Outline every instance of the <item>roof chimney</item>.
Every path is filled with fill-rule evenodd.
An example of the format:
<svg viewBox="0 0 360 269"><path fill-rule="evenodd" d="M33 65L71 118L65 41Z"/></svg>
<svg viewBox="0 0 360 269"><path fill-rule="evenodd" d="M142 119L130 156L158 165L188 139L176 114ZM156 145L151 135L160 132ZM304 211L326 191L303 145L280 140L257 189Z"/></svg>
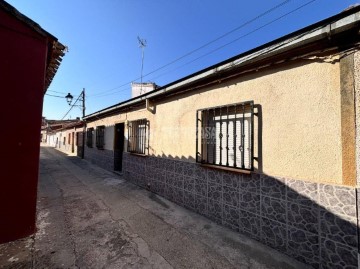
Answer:
<svg viewBox="0 0 360 269"><path fill-rule="evenodd" d="M133 82L132 84L131 82L132 92L132 98L139 96L154 90L158 87L157 86L155 83L139 83Z"/></svg>

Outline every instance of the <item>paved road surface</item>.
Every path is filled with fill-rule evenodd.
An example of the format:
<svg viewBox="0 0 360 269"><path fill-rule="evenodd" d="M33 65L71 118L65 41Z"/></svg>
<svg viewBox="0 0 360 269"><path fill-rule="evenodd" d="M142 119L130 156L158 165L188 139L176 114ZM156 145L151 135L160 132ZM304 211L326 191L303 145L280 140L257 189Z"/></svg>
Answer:
<svg viewBox="0 0 360 269"><path fill-rule="evenodd" d="M156 195L126 182L119 176L92 165L76 157L70 157L48 147L42 147L40 159L40 176L38 196L38 232L32 237L7 244L0 245L0 268L207 268L306 268L294 260L242 235L235 233Z"/></svg>

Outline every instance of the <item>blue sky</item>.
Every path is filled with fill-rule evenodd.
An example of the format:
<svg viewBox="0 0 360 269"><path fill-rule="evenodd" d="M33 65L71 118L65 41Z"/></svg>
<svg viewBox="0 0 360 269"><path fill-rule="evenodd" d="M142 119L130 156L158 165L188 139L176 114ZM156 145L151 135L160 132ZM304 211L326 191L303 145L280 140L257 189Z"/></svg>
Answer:
<svg viewBox="0 0 360 269"><path fill-rule="evenodd" d="M255 0L251 1L229 0L179 0L175 1L163 0L66 0L60 1L38 0L27 1L21 0L6 0L12 5L56 37L69 48L47 94L64 96L69 92L76 97L81 92L82 88L86 88L86 115L130 98L130 82L135 81L140 82L141 70L141 50L138 45L138 36L146 40L143 74L153 73L143 77L143 82L154 82L161 86L282 36L338 13L359 1L355 0L271 0L265 1ZM44 100L43 115L49 119L61 119L70 108L64 99L46 95ZM241 28L179 60L163 68L160 68L250 21L278 5L278 7ZM80 108L75 107L67 114L66 119L82 116ZM289 12L293 13L278 19Z"/></svg>

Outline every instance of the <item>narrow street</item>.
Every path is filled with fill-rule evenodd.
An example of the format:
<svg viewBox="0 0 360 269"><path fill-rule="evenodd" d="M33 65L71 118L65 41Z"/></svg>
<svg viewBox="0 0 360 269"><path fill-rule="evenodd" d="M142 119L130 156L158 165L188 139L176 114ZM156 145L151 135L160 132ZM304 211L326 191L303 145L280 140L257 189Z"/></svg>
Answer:
<svg viewBox="0 0 360 269"><path fill-rule="evenodd" d="M77 157L68 156L49 147L42 147L40 159L40 177L38 193L38 209L37 232L33 237L11 243L0 245L0 268L305 268L294 260L246 237L218 225L169 201L125 181L119 176L99 168Z"/></svg>

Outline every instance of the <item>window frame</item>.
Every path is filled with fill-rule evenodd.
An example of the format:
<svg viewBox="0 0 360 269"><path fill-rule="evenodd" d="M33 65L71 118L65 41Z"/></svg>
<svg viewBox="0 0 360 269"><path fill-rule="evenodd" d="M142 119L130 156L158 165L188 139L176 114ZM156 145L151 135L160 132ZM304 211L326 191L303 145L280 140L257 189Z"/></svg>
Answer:
<svg viewBox="0 0 360 269"><path fill-rule="evenodd" d="M237 103L201 109L196 110L196 162L202 164L239 170L254 171L254 101L247 101L245 102ZM221 154L225 154L226 161L222 162L224 158ZM226 123L224 129L223 125L224 121ZM209 151L211 155L209 158ZM248 160L246 157L248 154Z"/></svg>
<svg viewBox="0 0 360 269"><path fill-rule="evenodd" d="M105 126L103 125L96 127L96 145L97 149L104 149L105 141Z"/></svg>
<svg viewBox="0 0 360 269"><path fill-rule="evenodd" d="M150 129L150 125L149 121L145 118L146 119L140 119L132 121L129 121L127 125L128 131L128 135L127 152L135 154L146 155L150 154L149 153L149 147Z"/></svg>
<svg viewBox="0 0 360 269"><path fill-rule="evenodd" d="M92 127L90 128L89 128L85 131L87 131L86 134L86 143L87 147L92 148L93 146L93 134L94 128Z"/></svg>

